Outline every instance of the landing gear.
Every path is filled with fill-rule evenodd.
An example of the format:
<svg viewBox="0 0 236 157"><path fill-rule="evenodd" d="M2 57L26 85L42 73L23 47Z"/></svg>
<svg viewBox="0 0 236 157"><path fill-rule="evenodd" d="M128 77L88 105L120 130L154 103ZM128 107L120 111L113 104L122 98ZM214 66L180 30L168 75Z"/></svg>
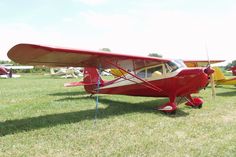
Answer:
<svg viewBox="0 0 236 157"><path fill-rule="evenodd" d="M192 108L197 109L201 109L202 108L202 104L198 106L191 106Z"/></svg>
<svg viewBox="0 0 236 157"><path fill-rule="evenodd" d="M188 102L184 105L191 106L193 108L197 108L198 109L202 108L203 100L199 98L193 98L189 95L190 96L185 97Z"/></svg>
<svg viewBox="0 0 236 157"><path fill-rule="evenodd" d="M175 96L169 97L170 100L171 101L157 108L157 110L161 111L168 115L176 114L177 106L177 104L181 102L182 98L185 98L187 101L187 103L185 105L189 106L193 108L199 109L202 108L203 100L200 98L192 98L191 95L187 95L186 97L181 97L181 98L178 102L177 100L178 103L175 102L176 98Z"/></svg>
<svg viewBox="0 0 236 157"><path fill-rule="evenodd" d="M176 113L177 105L174 103L169 102L163 105L158 108L157 109L157 110L162 111L167 114L172 115L170 114L175 114Z"/></svg>

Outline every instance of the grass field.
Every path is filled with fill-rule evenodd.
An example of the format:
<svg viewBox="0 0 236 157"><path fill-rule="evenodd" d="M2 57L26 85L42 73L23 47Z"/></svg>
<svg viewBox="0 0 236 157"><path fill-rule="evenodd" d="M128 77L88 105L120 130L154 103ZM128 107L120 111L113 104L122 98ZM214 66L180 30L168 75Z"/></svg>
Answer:
<svg viewBox="0 0 236 157"><path fill-rule="evenodd" d="M90 156L151 156L190 157L194 156L199 157L207 156L211 157L215 156L219 157L236 156L236 87L232 86L223 86L217 88L217 96L215 101L211 100L210 88L200 92L199 96L206 100L202 109L193 109L182 104L180 105L176 115L168 116L152 109L156 106L164 103L168 100L164 98L152 98L121 96L107 95L101 95L100 100L98 118L94 125L95 105L95 97L90 98L84 91L83 87L69 88L62 87L65 82L75 81L75 79L63 79L40 75L26 75L18 79L0 79L0 156Z"/></svg>

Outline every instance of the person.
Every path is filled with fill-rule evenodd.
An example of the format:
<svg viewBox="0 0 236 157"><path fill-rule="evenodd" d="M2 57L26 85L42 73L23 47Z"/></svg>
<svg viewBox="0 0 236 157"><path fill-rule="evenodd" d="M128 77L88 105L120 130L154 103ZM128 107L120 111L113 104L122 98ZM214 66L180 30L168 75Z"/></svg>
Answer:
<svg viewBox="0 0 236 157"><path fill-rule="evenodd" d="M12 78L12 69L10 69L9 72L9 78Z"/></svg>

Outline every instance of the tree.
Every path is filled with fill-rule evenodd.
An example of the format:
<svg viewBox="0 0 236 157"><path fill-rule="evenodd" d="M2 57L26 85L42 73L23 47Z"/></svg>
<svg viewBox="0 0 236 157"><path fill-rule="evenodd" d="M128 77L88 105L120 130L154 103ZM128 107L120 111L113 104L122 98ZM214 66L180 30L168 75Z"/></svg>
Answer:
<svg viewBox="0 0 236 157"><path fill-rule="evenodd" d="M99 50L104 51L110 52L112 51L108 48L102 48Z"/></svg>
<svg viewBox="0 0 236 157"><path fill-rule="evenodd" d="M235 60L233 61L232 62L232 66L236 66L236 60Z"/></svg>
<svg viewBox="0 0 236 157"><path fill-rule="evenodd" d="M0 64L13 64L13 62L12 61L0 60Z"/></svg>
<svg viewBox="0 0 236 157"><path fill-rule="evenodd" d="M149 53L148 56L155 57L163 58L161 57L163 56L157 53Z"/></svg>
<svg viewBox="0 0 236 157"><path fill-rule="evenodd" d="M233 66L236 66L236 60L233 60L232 62L226 65L225 69L228 69Z"/></svg>

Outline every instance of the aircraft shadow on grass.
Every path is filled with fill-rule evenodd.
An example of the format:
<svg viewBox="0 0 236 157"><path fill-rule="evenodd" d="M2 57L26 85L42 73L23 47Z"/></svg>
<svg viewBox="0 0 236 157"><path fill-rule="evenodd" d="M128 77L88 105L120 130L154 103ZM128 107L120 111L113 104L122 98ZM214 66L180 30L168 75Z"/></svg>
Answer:
<svg viewBox="0 0 236 157"><path fill-rule="evenodd" d="M218 93L220 92L216 92L216 96L230 97L235 96L236 96L236 88L231 86L230 87L228 86L217 86L217 88L226 89L230 90L231 91L222 92Z"/></svg>
<svg viewBox="0 0 236 157"><path fill-rule="evenodd" d="M236 91L229 91L227 92L218 93L215 95L220 96L227 97L236 96Z"/></svg>
<svg viewBox="0 0 236 157"><path fill-rule="evenodd" d="M76 91L72 92L61 92L50 94L48 95L53 96L75 96L82 95L86 95L88 94L84 91Z"/></svg>
<svg viewBox="0 0 236 157"><path fill-rule="evenodd" d="M217 84L216 89L218 88L225 89L229 89L236 90L236 87L234 86L226 86L218 85Z"/></svg>
<svg viewBox="0 0 236 157"><path fill-rule="evenodd" d="M22 119L8 120L0 123L0 137L3 136L16 133L34 130L42 128L46 128L64 124L76 123L85 120L94 120L95 113L95 109L88 109L90 110L85 110L73 112L64 113L60 113L35 117L33 117ZM148 113L160 115L156 118L167 115L153 109L157 104L161 104L167 100L164 99L148 101L137 103L132 103L112 100L100 97L98 101L108 106L105 108L99 109L97 119L102 119L126 114L131 113ZM57 100L58 101L63 101L70 100L79 102L80 99L94 99L94 97L85 96L78 98L68 98ZM175 117L181 117L186 116L189 114L181 110L177 110L176 115L169 115L170 118ZM53 95L60 95L58 92ZM68 94L74 95L74 92Z"/></svg>

